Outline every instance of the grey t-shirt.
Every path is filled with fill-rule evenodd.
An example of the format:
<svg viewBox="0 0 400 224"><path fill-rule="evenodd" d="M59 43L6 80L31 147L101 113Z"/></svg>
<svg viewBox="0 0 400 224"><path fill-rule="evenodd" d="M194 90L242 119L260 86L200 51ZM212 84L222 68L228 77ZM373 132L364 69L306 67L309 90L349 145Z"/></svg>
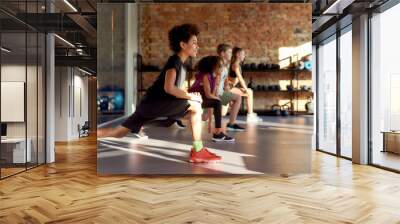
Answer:
<svg viewBox="0 0 400 224"><path fill-rule="evenodd" d="M221 96L223 94L224 90L224 84L226 79L228 75L228 72L229 70L227 66L224 66L222 70L220 84L219 82L218 91L218 95Z"/></svg>
<svg viewBox="0 0 400 224"><path fill-rule="evenodd" d="M177 83L177 87L181 89L183 88L184 83L186 79L186 75L187 73L185 67L182 67L180 71L180 74L176 77L178 77Z"/></svg>

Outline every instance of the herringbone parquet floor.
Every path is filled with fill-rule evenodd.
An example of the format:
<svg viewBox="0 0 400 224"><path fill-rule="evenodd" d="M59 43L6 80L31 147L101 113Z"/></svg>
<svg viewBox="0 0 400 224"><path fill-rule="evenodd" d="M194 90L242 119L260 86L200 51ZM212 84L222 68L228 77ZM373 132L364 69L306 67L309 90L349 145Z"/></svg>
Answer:
<svg viewBox="0 0 400 224"><path fill-rule="evenodd" d="M282 176L235 176L218 177L174 176L144 177L121 176L99 177L96 173L96 147L95 138L89 138L80 141L57 145L57 163L40 167L10 178L0 181L0 223L12 224L17 223L153 223L276 223L368 223L375 224L400 223L400 175L371 167L354 165L347 161L317 152L313 152L313 170L311 174L298 175L286 177Z"/></svg>

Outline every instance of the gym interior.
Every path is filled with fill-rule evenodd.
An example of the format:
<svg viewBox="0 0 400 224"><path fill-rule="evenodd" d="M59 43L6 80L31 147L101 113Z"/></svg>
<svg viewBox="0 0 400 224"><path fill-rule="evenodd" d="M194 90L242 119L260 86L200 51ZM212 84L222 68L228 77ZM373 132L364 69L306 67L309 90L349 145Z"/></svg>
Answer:
<svg viewBox="0 0 400 224"><path fill-rule="evenodd" d="M399 33L396 24L400 19L400 3L396 0L256 0L220 1L198 0L159 1L153 0L1 0L0 5L0 108L1 112L0 177L0 223L291 223L399 223L400 194L399 107L395 95L399 90L400 82L395 53L400 50ZM185 119L181 125L161 118L145 125L140 137L133 132L122 138L97 138L97 129L118 126L134 112L172 53L168 45L168 30L184 22L197 24L200 32L198 36L199 54L187 65L193 68L202 57L216 54L216 48L221 42L244 48L246 56L241 68L245 82L254 94L254 110L260 120L251 123L246 119L247 107L243 96L237 122L245 131L226 131L236 142L213 142L206 121L202 122L202 144L222 157L220 162L195 164L186 161L192 145L190 126ZM184 84L186 89L194 83L194 71L189 70ZM222 120L223 127L228 124L229 113Z"/></svg>
<svg viewBox="0 0 400 224"><path fill-rule="evenodd" d="M131 115L149 88L159 75L168 57L172 54L168 44L168 30L184 21L198 23L200 33L198 36L199 54L189 62L185 85L186 90L193 85L196 72L195 66L203 56L216 55L218 44L225 43L245 49L246 57L243 63L243 76L247 87L253 90L254 110L262 120L256 123L249 123L246 119L246 97L242 97L242 101L237 123L245 127L245 131L226 131L227 135L235 138L235 142L213 142L210 134L207 129L207 122L203 122L202 140L205 146L217 151L223 160L217 164L191 164L186 161L192 142L189 123L185 120L182 121L186 127L180 127L175 124L170 125L155 121L145 126L144 131L149 139L137 139L134 132L122 139L112 138L98 138L98 174L245 174L282 173L308 173L311 167L311 157L310 152L312 137L313 112L311 107L313 99L311 66L305 69L304 63L311 63L311 4L225 3L225 4L181 3L143 4L105 3L97 5L98 15L98 76L99 100L98 127L108 127L120 124ZM286 30L276 29L274 23L284 25ZM281 160L288 154L293 155L294 160ZM214 17L218 13L227 20L220 21ZM228 122L229 114L223 118L223 127ZM182 15L173 17L178 10ZM239 27L236 21L244 21ZM241 33L239 38L235 33ZM165 17L171 18L166 22Z"/></svg>

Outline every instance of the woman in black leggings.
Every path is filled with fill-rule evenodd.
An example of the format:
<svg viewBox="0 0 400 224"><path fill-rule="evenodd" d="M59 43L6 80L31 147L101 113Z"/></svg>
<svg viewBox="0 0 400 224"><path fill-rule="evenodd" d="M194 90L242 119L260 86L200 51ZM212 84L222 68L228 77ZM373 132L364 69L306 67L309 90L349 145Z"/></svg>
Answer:
<svg viewBox="0 0 400 224"><path fill-rule="evenodd" d="M196 79L194 84L190 87L189 92L200 92L203 100L202 105L203 108L212 108L215 120L215 127L213 137L213 141L218 142L224 141L225 142L232 142L235 140L225 134L222 128L222 115L221 111L222 105L220 100L216 93L219 83L221 70L223 65L223 62L221 58L217 56L207 56L200 60L197 66L198 71L195 76Z"/></svg>

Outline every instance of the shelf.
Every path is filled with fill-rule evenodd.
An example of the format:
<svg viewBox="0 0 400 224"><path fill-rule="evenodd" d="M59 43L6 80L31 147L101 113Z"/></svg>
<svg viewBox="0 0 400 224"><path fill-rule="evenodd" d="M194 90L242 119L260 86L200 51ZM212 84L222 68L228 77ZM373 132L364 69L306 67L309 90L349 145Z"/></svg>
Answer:
<svg viewBox="0 0 400 224"><path fill-rule="evenodd" d="M139 70L136 72L143 73L159 73L163 70ZM193 72L196 70L190 69L185 70L189 73L189 72Z"/></svg>
<svg viewBox="0 0 400 224"><path fill-rule="evenodd" d="M314 93L311 91L300 91L302 90L298 91L294 91L282 90L253 90L253 92L279 92L294 93Z"/></svg>
<svg viewBox="0 0 400 224"><path fill-rule="evenodd" d="M311 73L311 71L306 69L276 69L274 70L243 70L243 73L265 73L282 72L307 72Z"/></svg>
<svg viewBox="0 0 400 224"><path fill-rule="evenodd" d="M272 110L268 109L255 109L254 112L255 112L259 115L264 115L280 117L286 117L281 115L279 116L274 115ZM289 116L304 115L314 115L313 113L309 113L305 111L289 111ZM241 115L246 115L247 111L240 110L239 113Z"/></svg>

